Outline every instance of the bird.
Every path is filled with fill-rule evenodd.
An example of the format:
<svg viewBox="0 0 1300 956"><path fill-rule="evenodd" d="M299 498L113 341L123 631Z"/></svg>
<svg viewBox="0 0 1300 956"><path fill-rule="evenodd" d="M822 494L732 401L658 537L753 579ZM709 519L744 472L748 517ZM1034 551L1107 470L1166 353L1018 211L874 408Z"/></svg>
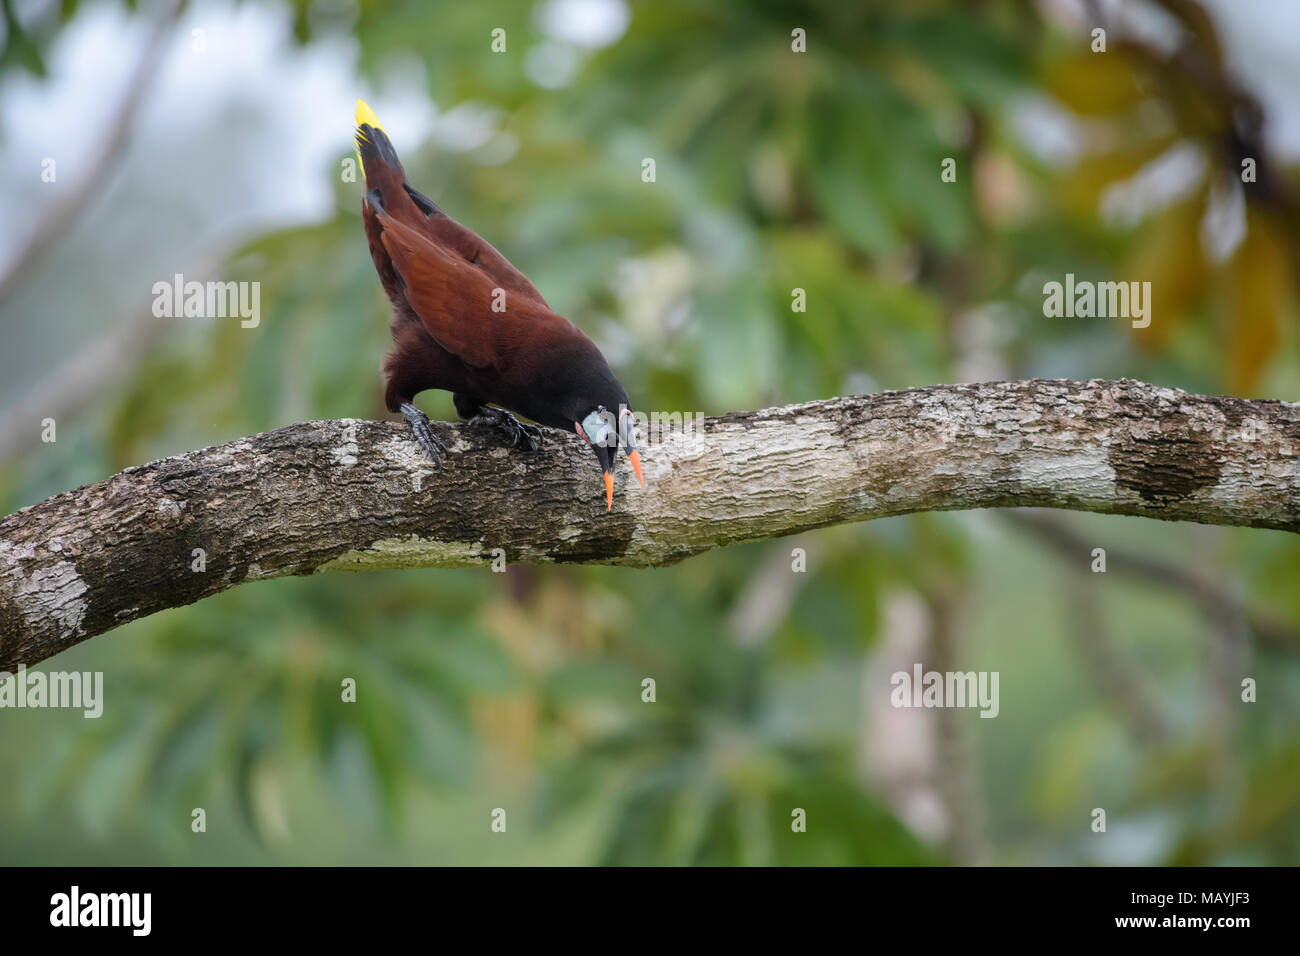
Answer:
<svg viewBox="0 0 1300 956"><path fill-rule="evenodd" d="M636 421L627 394L597 346L571 322L553 311L532 283L488 242L447 215L438 205L411 186L385 128L365 101L357 99L354 141L366 184L361 214L372 260L393 308L390 329L394 345L383 361L386 409L403 416L421 449L434 463L443 464L447 450L412 399L429 388L451 391L457 414L473 429L493 428L515 446L536 452L541 440L540 426L574 432L592 447L603 473L607 512L612 511L615 470L619 448L623 449L642 489L645 483L635 435Z"/></svg>

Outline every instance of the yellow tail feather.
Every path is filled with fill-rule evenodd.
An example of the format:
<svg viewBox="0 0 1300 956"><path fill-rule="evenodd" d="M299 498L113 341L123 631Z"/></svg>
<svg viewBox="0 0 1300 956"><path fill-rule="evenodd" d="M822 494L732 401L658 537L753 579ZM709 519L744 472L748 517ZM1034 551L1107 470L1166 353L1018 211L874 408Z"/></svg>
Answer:
<svg viewBox="0 0 1300 956"><path fill-rule="evenodd" d="M357 136L364 138L359 129L363 124L367 124L386 133L385 129L378 119L372 108L363 100L358 98L356 103L355 118L358 131ZM364 164L359 149L355 150L359 166L364 174Z"/></svg>
<svg viewBox="0 0 1300 956"><path fill-rule="evenodd" d="M358 99L356 105L355 121L359 128L362 124L367 124L381 130L387 132L378 119L371 107L362 99Z"/></svg>

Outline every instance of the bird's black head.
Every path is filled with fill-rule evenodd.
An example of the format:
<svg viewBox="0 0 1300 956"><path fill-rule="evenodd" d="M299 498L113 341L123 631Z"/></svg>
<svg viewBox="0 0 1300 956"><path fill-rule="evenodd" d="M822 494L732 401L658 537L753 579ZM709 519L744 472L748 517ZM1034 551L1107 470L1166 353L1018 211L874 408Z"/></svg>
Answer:
<svg viewBox="0 0 1300 956"><path fill-rule="evenodd" d="M592 447L602 467L607 497L607 511L612 508L615 463L619 446L623 447L643 489L645 485L635 438L635 417L626 404L621 404L617 409L611 410L600 404L579 422L575 422L575 429Z"/></svg>
<svg viewBox="0 0 1300 956"><path fill-rule="evenodd" d="M583 387L576 393L584 395L572 404L573 426L578 435L590 444L601 466L606 490L607 511L612 508L615 465L619 447L623 447L642 487L645 486L635 435L635 418L630 409L627 394L602 359L587 366Z"/></svg>
<svg viewBox="0 0 1300 956"><path fill-rule="evenodd" d="M612 509L615 466L619 447L624 449L642 487L645 485L635 434L636 423L626 392L594 344L579 334L570 353L565 384L565 400L557 407L564 419L592 448L601 466L606 490L607 510Z"/></svg>

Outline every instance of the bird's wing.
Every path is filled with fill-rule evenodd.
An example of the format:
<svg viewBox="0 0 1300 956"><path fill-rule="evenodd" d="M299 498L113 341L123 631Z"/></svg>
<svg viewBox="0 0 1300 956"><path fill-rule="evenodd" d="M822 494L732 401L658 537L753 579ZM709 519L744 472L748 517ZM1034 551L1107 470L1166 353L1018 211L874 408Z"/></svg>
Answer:
<svg viewBox="0 0 1300 956"><path fill-rule="evenodd" d="M494 290L501 287L497 280L417 230L394 219L382 209L374 209L382 230L380 239L402 283L405 298L434 340L469 365L481 368L506 366L515 351L546 335L554 324L556 334L564 335L571 327L568 322L529 300L513 301L507 292L504 311L493 311Z"/></svg>
<svg viewBox="0 0 1300 956"><path fill-rule="evenodd" d="M419 232L492 280L493 287L505 290L507 298L514 297L534 303L549 313L549 306L533 284L487 241L449 217L432 201L411 186L389 137L368 105L359 99L357 105L355 143L367 186L367 198L363 206L363 215L367 204L381 207L388 215Z"/></svg>
<svg viewBox="0 0 1300 956"><path fill-rule="evenodd" d="M406 193L424 215L424 230L431 239L460 256L467 262L487 274L497 286L507 291L507 295L516 295L532 300L549 311L549 306L534 285L493 246L474 232L448 216L432 201L409 185L404 183Z"/></svg>

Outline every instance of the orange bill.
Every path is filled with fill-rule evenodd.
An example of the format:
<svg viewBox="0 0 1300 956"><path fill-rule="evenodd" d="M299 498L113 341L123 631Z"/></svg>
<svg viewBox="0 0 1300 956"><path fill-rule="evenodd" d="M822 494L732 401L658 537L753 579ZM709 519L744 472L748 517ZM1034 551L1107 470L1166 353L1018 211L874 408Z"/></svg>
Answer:
<svg viewBox="0 0 1300 956"><path fill-rule="evenodd" d="M614 476L612 472L603 472L607 499L607 512L612 509L612 501L614 489Z"/></svg>
<svg viewBox="0 0 1300 956"><path fill-rule="evenodd" d="M628 453L628 459L634 470L642 489L645 489L645 484L638 450L634 449Z"/></svg>

